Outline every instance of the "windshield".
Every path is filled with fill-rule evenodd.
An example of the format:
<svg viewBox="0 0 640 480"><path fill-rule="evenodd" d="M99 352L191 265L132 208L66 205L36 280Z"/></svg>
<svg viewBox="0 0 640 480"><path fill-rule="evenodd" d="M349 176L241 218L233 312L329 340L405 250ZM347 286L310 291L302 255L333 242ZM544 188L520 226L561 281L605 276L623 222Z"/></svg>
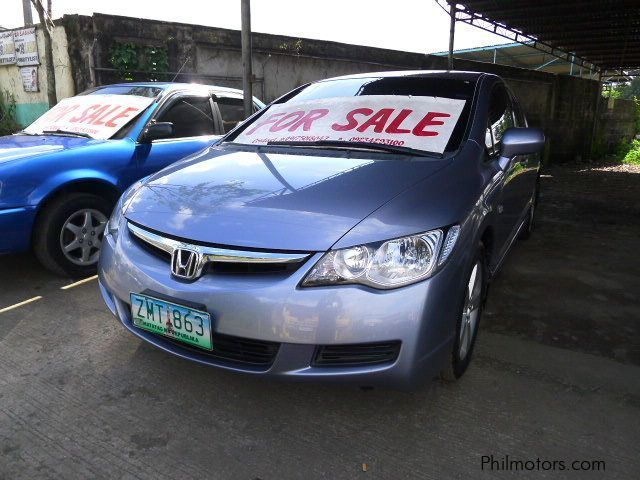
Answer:
<svg viewBox="0 0 640 480"><path fill-rule="evenodd" d="M271 144L300 146L302 141L312 145L334 145L365 144L370 147L376 144L439 154L458 149L465 132L476 82L439 76L413 75L415 76L349 78L323 81L311 84L301 90L293 92L268 108L265 113L244 125L228 140L236 143L260 145Z"/></svg>
<svg viewBox="0 0 640 480"><path fill-rule="evenodd" d="M126 85L112 85L108 86L100 87L82 93L81 95L94 95L98 94L102 95L106 94L113 95L132 95L144 97L154 98L162 92L161 88L152 86Z"/></svg>
<svg viewBox="0 0 640 480"><path fill-rule="evenodd" d="M81 136L96 139L109 139L140 115L155 100L151 97L123 94L100 94L96 92L94 94L77 96L64 99L26 128L22 133L33 135L58 135Z"/></svg>

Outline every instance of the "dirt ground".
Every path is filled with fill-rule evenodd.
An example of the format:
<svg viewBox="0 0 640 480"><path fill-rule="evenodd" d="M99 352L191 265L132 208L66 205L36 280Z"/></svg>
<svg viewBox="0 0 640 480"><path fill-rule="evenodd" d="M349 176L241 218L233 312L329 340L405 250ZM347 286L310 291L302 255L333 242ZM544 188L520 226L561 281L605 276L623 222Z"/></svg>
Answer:
<svg viewBox="0 0 640 480"><path fill-rule="evenodd" d="M544 170L538 226L530 240L518 243L492 287L473 362L464 378L453 384L435 382L414 393L342 386L287 384L227 373L167 355L127 333L103 305L95 280L71 287L71 281L49 275L29 254L0 257L0 309L32 298L31 302L0 314L0 479L219 479L223 480L408 479L633 479L640 473L640 333L640 173L574 166ZM533 470L500 468L504 459L532 462Z"/></svg>
<svg viewBox="0 0 640 480"><path fill-rule="evenodd" d="M597 166L574 165L544 169L541 179L541 197L535 233L528 241L517 243L511 257L493 285L484 320L484 328L490 331L515 335L551 345L607 356L622 362L640 365L640 166Z"/></svg>

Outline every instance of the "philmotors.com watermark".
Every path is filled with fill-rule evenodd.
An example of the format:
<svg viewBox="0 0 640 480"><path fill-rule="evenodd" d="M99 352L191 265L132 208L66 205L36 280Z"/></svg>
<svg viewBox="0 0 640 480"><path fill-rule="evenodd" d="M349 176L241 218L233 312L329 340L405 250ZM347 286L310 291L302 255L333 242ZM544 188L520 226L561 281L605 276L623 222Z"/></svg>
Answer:
<svg viewBox="0 0 640 480"><path fill-rule="evenodd" d="M574 459L568 460L532 458L526 459L509 457L509 455L500 456L488 455L481 455L481 469L491 471L593 471L604 472L606 468L605 460L585 459Z"/></svg>

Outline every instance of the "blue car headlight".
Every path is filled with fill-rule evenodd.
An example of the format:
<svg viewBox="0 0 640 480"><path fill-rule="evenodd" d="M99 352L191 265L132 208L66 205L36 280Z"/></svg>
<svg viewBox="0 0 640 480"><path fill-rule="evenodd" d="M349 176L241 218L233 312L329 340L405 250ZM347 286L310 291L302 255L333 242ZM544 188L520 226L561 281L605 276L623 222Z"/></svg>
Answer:
<svg viewBox="0 0 640 480"><path fill-rule="evenodd" d="M360 284L383 289L395 288L410 284L427 278L433 274L438 266L442 265L453 249L460 228L456 226L450 228L444 242L446 249L442 249L444 233L440 228L423 233L376 243L329 251L319 260L302 282L302 287L322 286L342 284Z"/></svg>

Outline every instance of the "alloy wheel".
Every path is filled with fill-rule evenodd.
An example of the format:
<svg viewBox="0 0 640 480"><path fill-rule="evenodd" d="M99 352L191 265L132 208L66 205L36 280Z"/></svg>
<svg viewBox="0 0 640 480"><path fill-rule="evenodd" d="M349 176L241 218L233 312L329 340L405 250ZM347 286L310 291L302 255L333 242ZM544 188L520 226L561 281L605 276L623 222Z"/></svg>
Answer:
<svg viewBox="0 0 640 480"><path fill-rule="evenodd" d="M83 209L72 213L64 223L60 235L60 246L66 259L76 265L83 266L89 266L95 264L98 260L104 231L107 221L107 217L101 212L94 209Z"/></svg>
<svg viewBox="0 0 640 480"><path fill-rule="evenodd" d="M464 304L460 328L459 347L459 359L464 360L472 346L481 305L483 285L482 264L478 261L473 268L468 282Z"/></svg>

